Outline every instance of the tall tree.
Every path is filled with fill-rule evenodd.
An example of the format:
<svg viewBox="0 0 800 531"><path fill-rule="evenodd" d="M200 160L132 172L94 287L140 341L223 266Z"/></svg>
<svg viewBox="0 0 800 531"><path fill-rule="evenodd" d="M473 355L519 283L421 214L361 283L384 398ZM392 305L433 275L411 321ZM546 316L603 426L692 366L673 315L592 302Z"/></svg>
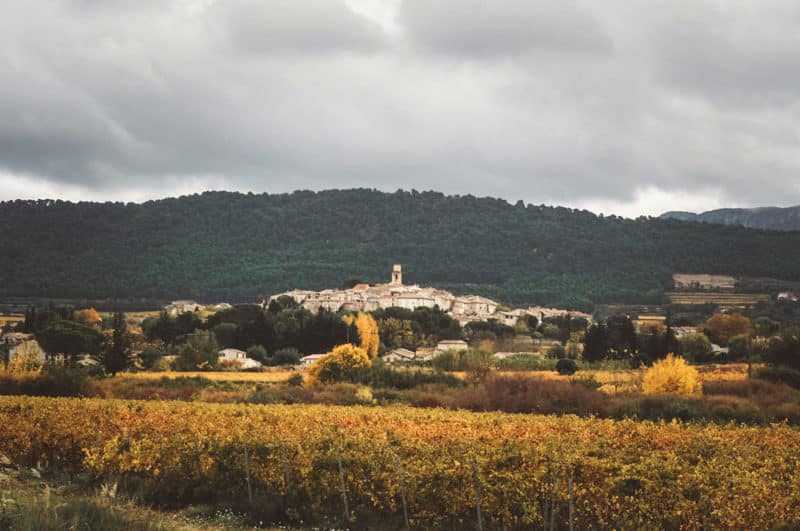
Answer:
<svg viewBox="0 0 800 531"><path fill-rule="evenodd" d="M116 311L113 316L113 329L111 341L107 347L101 358L102 365L107 373L113 376L131 366L131 360L130 337L127 328L125 316L122 312Z"/></svg>
<svg viewBox="0 0 800 531"><path fill-rule="evenodd" d="M92 327L73 321L61 320L55 322L40 332L36 334L36 339L51 361L58 355L63 355L65 362L69 365L74 365L79 355L84 354L96 356L101 353L105 343L105 338L101 332Z"/></svg>
<svg viewBox="0 0 800 531"><path fill-rule="evenodd" d="M608 328L602 323L595 323L588 328L585 335L584 342L583 358L587 361L600 361L606 358L608 351Z"/></svg>

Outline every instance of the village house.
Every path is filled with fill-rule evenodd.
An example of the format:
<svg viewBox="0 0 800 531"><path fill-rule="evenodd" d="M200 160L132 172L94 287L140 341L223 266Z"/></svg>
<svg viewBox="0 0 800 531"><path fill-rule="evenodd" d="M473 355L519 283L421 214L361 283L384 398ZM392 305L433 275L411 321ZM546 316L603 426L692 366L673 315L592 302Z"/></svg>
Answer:
<svg viewBox="0 0 800 531"><path fill-rule="evenodd" d="M438 352L444 352L450 350L466 350L470 347L467 342L462 340L441 340L437 345L435 351Z"/></svg>
<svg viewBox="0 0 800 531"><path fill-rule="evenodd" d="M219 362L223 364L229 364L244 369L253 369L262 367L262 364L258 361L247 357L247 353L239 349L229 348L219 350Z"/></svg>
<svg viewBox="0 0 800 531"><path fill-rule="evenodd" d="M685 336L689 334L695 333L697 332L697 328L693 326L681 326L679 327L673 327L673 331L676 338L680 338Z"/></svg>
<svg viewBox="0 0 800 531"><path fill-rule="evenodd" d="M495 314L498 321L502 324L513 327L522 316L530 316L535 317L540 324L545 318L556 317L561 317L569 314L571 318L582 318L591 321L591 315L587 313L578 311L555 308L537 306L523 309L516 309L508 311L500 311Z"/></svg>
<svg viewBox="0 0 800 531"><path fill-rule="evenodd" d="M725 275L701 274L674 273L673 276L674 287L678 290L719 290L730 291L734 290L736 281L734 277Z"/></svg>
<svg viewBox="0 0 800 531"><path fill-rule="evenodd" d="M166 306L165 311L172 317L188 312L195 312L200 310L202 306L195 301L191 300L177 300Z"/></svg>
<svg viewBox="0 0 800 531"><path fill-rule="evenodd" d="M404 348L396 348L384 354L381 359L387 364L408 363L417 361L415 352Z"/></svg>
<svg viewBox="0 0 800 531"><path fill-rule="evenodd" d="M323 357L327 355L327 353L320 353L318 354L313 354L305 356L300 359L300 364L303 368L311 365Z"/></svg>
<svg viewBox="0 0 800 531"><path fill-rule="evenodd" d="M246 352L237 349L231 348L227 348L219 351L219 356L220 360L233 361L241 361L247 358Z"/></svg>

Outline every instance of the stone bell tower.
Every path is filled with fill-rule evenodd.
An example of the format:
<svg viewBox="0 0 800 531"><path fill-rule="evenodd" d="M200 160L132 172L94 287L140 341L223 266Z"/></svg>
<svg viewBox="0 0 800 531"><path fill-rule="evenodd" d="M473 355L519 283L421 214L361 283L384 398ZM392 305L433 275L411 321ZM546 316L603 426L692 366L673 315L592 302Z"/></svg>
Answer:
<svg viewBox="0 0 800 531"><path fill-rule="evenodd" d="M400 264L394 264L393 267L391 281L391 285L402 285L402 268Z"/></svg>

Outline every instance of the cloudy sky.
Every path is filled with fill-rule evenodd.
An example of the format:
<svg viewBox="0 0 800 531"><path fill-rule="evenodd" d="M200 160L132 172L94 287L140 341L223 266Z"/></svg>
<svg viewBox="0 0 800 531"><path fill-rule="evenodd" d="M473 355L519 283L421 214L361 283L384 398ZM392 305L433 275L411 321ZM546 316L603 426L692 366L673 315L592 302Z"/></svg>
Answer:
<svg viewBox="0 0 800 531"><path fill-rule="evenodd" d="M304 189L372 187L388 191L413 188L566 205L631 216L673 209L701 210L727 206L800 204L800 3L792 0L374 0L4 0L0 4L0 199L47 197L94 200L140 200L212 189L277 192Z"/></svg>

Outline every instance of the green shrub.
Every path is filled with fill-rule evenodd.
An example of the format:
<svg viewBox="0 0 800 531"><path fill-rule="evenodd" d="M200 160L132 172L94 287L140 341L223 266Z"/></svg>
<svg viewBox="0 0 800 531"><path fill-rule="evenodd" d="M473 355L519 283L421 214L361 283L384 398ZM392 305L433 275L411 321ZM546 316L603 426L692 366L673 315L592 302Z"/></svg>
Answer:
<svg viewBox="0 0 800 531"><path fill-rule="evenodd" d="M432 358L432 365L435 369L443 371L462 371L466 369L466 351L448 350L437 355Z"/></svg>
<svg viewBox="0 0 800 531"><path fill-rule="evenodd" d="M188 342L180 347L177 357L173 365L178 370L185 371L208 370L213 370L219 365L219 347L213 333L208 331L196 330L190 337Z"/></svg>
<svg viewBox="0 0 800 531"><path fill-rule="evenodd" d="M700 418L700 414L695 406L695 401L669 396L650 396L652 397L626 398L617 402L611 408L610 415L615 418L632 418L638 420L680 420L687 421Z"/></svg>
<svg viewBox="0 0 800 531"><path fill-rule="evenodd" d="M296 373L290 376L287 381L287 385L294 387L302 387L304 383L303 375Z"/></svg>
<svg viewBox="0 0 800 531"><path fill-rule="evenodd" d="M92 394L91 387L90 370L85 368L67 368L59 366L46 366L42 373L33 376L17 377L7 373L0 377L0 394L58 397L71 397L84 396Z"/></svg>
<svg viewBox="0 0 800 531"><path fill-rule="evenodd" d="M266 350L263 346L259 345L251 345L246 351L248 358L255 360L265 365L269 364L268 363L268 354Z"/></svg>
<svg viewBox="0 0 800 531"><path fill-rule="evenodd" d="M771 338L768 344L766 355L766 359L771 363L775 365L789 367L793 369L800 370L800 329L795 328L785 330L778 336Z"/></svg>
<svg viewBox="0 0 800 531"><path fill-rule="evenodd" d="M573 360L569 359L559 359L556 365L556 369L559 374L566 375L571 375L578 371L577 363Z"/></svg>
<svg viewBox="0 0 800 531"><path fill-rule="evenodd" d="M267 364L272 366L291 365L297 365L302 356L302 354L295 348L289 347L287 348L279 349L267 360Z"/></svg>
<svg viewBox="0 0 800 531"><path fill-rule="evenodd" d="M564 347L561 343L552 343L547 350L546 354L548 358L553 359L561 359L566 357L566 351Z"/></svg>
<svg viewBox="0 0 800 531"><path fill-rule="evenodd" d="M146 370L153 370L161 359L163 358L165 354L163 350L155 347L147 347L140 353L139 357L142 363L142 367Z"/></svg>
<svg viewBox="0 0 800 531"><path fill-rule="evenodd" d="M494 368L495 362L492 353L480 350L470 349L466 354L466 365L467 377L474 383L483 382Z"/></svg>
<svg viewBox="0 0 800 531"><path fill-rule="evenodd" d="M348 382L366 385L376 388L410 389L429 384L442 384L448 387L462 387L466 385L464 381L450 374L440 371L427 371L419 369L414 370L396 369L390 367L381 362L379 358L374 360L372 366L359 369L353 372L348 378Z"/></svg>
<svg viewBox="0 0 800 531"><path fill-rule="evenodd" d="M749 335L738 335L732 337L729 342L728 360L742 360L748 358L750 354L750 349L751 339Z"/></svg>
<svg viewBox="0 0 800 531"><path fill-rule="evenodd" d="M498 361L498 369L502 371L551 371L555 369L556 360L543 358L539 356L527 354L517 354Z"/></svg>

